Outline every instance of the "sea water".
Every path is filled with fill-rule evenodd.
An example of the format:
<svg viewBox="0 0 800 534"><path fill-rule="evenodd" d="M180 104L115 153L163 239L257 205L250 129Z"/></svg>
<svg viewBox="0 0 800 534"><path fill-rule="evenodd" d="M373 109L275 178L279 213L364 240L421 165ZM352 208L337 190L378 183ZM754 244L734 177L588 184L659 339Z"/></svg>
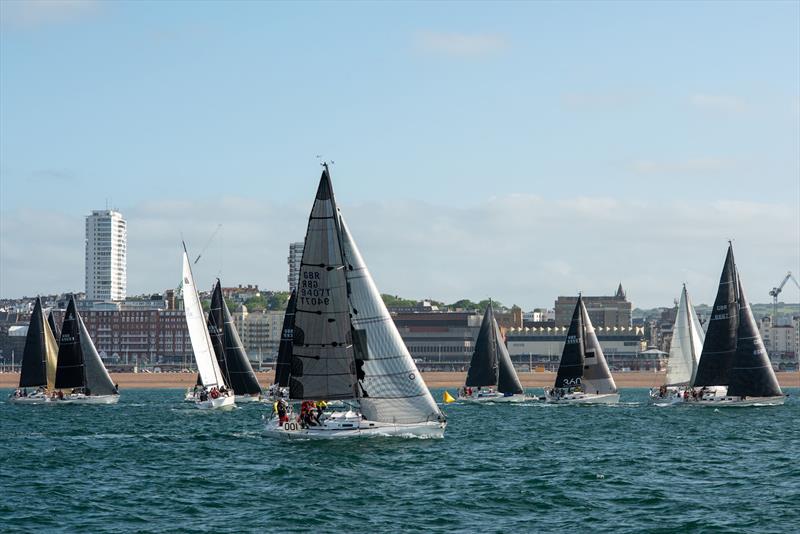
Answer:
<svg viewBox="0 0 800 534"><path fill-rule="evenodd" d="M800 390L794 388L786 406L745 408L657 407L649 405L645 389L623 389L619 406L558 406L535 403L500 405L447 405L448 424L445 439L362 438L337 441L286 441L263 436L261 416L271 410L268 405L245 405L231 412L205 412L183 402L183 390L123 390L118 406L21 406L0 402L0 531L162 532L329 531L366 532L426 531L549 532L579 531L650 532L701 531L748 532L797 532L800 515Z"/></svg>

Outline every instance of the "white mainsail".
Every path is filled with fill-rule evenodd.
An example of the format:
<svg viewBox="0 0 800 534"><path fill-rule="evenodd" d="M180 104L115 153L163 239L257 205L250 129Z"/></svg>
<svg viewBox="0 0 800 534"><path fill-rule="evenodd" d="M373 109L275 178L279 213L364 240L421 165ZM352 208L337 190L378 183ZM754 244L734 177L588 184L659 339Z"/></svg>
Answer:
<svg viewBox="0 0 800 534"><path fill-rule="evenodd" d="M213 350L209 333L206 327L205 317L192 274L188 256L184 251L183 258L183 286L182 290L183 296L185 316L195 360L197 364L202 384L207 388L224 386L224 380Z"/></svg>
<svg viewBox="0 0 800 534"><path fill-rule="evenodd" d="M582 300L579 303L582 316L585 336L584 337L584 370L581 382L586 393L607 394L617 392L617 387L609 369L600 344L596 336L595 330Z"/></svg>
<svg viewBox="0 0 800 534"><path fill-rule="evenodd" d="M80 342L84 360L85 382L85 387L88 388L91 395L111 395L115 393L116 389L112 380L100 357L83 321L81 316L77 314L80 330Z"/></svg>
<svg viewBox="0 0 800 534"><path fill-rule="evenodd" d="M340 215L342 237L346 266L345 272L350 292L349 297L356 351L356 358L363 359L364 378L360 382L362 387L360 403L362 413L368 420L381 422L406 424L437 420L441 417L441 413L390 316L386 307L344 220Z"/></svg>
<svg viewBox="0 0 800 534"><path fill-rule="evenodd" d="M666 379L666 386L683 385L689 385L693 383L704 341L705 335L684 285L679 302L668 360Z"/></svg>

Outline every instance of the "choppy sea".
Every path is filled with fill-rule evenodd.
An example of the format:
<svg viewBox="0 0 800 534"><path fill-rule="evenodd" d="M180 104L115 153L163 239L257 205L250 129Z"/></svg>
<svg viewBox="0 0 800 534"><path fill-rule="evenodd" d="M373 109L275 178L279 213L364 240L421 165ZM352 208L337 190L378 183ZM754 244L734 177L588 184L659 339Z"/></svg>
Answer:
<svg viewBox="0 0 800 534"><path fill-rule="evenodd" d="M125 390L116 406L18 406L4 402L10 390L0 391L0 532L270 532L396 532L400 531L469 532L800 532L800 390L795 388L786 406L747 408L654 407L648 404L645 389L624 389L619 406L567 407L533 403L520 405L447 405L448 427L444 440L368 438L354 440L289 442L263 437L261 417L268 405L246 405L227 413L201 412L182 401L183 390Z"/></svg>

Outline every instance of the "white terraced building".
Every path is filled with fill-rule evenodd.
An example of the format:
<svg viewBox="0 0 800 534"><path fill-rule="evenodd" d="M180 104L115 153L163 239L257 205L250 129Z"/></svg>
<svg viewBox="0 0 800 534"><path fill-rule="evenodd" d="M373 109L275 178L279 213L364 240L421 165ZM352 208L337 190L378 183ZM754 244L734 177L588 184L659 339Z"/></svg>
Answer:
<svg viewBox="0 0 800 534"><path fill-rule="evenodd" d="M113 210L96 210L86 217L85 230L85 281L86 299L92 301L120 301L126 299L126 288L127 278L126 269L127 247L127 231L126 222L119 211Z"/></svg>

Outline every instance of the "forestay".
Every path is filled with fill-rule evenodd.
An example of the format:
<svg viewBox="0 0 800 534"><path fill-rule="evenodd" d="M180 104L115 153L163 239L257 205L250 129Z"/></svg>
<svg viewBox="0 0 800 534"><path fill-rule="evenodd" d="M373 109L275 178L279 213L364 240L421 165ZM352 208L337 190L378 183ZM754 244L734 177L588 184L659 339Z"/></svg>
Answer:
<svg viewBox="0 0 800 534"><path fill-rule="evenodd" d="M80 344L84 360L85 372L85 386L91 395L110 395L115 393L115 387L101 359L81 317L77 315L80 328Z"/></svg>
<svg viewBox="0 0 800 534"><path fill-rule="evenodd" d="M441 413L416 366L387 309L344 220L340 219L347 269L347 281L349 286L353 333L356 341L356 359L364 374L359 376L362 393L360 403L362 413L368 420L406 424L440 419Z"/></svg>
<svg viewBox="0 0 800 534"><path fill-rule="evenodd" d="M743 291L740 280L737 273L737 281L739 297L739 325L737 331L737 346L733 359L729 377L728 395L733 396L764 397L778 396L783 395L769 357L751 310Z"/></svg>
<svg viewBox="0 0 800 534"><path fill-rule="evenodd" d="M297 304L293 337L293 350L289 390L291 399L325 400L352 399L357 397L356 373L346 283L337 209L327 167L324 167L309 220L299 275Z"/></svg>
<svg viewBox="0 0 800 534"><path fill-rule="evenodd" d="M684 286L681 295L676 316L668 360L666 379L666 385L670 386L691 384L694 380L705 335L693 307L685 286Z"/></svg>
<svg viewBox="0 0 800 534"><path fill-rule="evenodd" d="M189 333L194 356L202 383L207 388L223 386L224 382L218 363L214 354L210 337L205 323L203 310L198 296L187 253L184 250L183 259L183 285L182 290L184 305L185 316Z"/></svg>
<svg viewBox="0 0 800 534"><path fill-rule="evenodd" d="M596 336L595 330L581 298L579 301L584 331L584 366L582 384L586 393L607 394L617 392L617 388L609 369L600 344Z"/></svg>

